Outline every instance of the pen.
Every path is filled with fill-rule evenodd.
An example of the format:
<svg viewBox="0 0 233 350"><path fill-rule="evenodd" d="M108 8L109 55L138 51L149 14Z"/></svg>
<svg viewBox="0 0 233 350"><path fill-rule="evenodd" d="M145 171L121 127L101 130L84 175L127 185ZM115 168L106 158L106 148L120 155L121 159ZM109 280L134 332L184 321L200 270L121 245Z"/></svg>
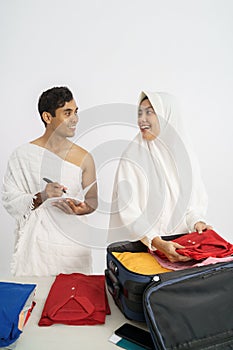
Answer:
<svg viewBox="0 0 233 350"><path fill-rule="evenodd" d="M53 183L53 181L45 177L44 176L43 180L48 183ZM66 193L66 190L65 189L61 190L65 193Z"/></svg>

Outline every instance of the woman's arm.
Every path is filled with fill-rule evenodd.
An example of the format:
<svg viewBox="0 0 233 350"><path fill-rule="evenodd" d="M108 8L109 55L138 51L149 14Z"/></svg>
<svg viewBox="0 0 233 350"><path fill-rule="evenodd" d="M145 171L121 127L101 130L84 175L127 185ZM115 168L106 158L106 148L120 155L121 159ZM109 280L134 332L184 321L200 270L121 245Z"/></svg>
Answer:
<svg viewBox="0 0 233 350"><path fill-rule="evenodd" d="M191 260L191 258L186 256L181 255L176 252L176 249L184 248L183 246L179 244L172 241L166 241L161 238L162 237L156 236L152 241L152 246L158 250L164 253L170 262L185 262Z"/></svg>

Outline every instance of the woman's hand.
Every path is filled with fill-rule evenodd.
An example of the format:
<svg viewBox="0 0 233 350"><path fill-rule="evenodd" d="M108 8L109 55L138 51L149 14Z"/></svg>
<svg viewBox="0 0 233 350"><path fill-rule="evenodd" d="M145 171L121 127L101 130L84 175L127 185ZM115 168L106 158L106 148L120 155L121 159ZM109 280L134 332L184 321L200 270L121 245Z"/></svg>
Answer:
<svg viewBox="0 0 233 350"><path fill-rule="evenodd" d="M181 249L185 247L173 241L166 241L162 239L159 237L155 237L152 241L152 245L157 249L162 252L163 252L170 262L186 262L191 260L191 258L186 256L181 255L176 252L176 249Z"/></svg>
<svg viewBox="0 0 233 350"><path fill-rule="evenodd" d="M196 231L200 234L202 234L204 230L212 230L213 228L212 226L208 225L204 222L200 221L201 222L197 222L194 226L195 231Z"/></svg>

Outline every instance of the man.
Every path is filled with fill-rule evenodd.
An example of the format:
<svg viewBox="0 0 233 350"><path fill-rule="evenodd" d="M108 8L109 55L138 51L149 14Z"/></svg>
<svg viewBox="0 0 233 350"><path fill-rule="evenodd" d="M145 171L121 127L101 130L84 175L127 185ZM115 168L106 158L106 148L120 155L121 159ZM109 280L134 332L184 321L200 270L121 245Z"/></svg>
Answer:
<svg viewBox="0 0 233 350"><path fill-rule="evenodd" d="M60 273L69 273L76 272L91 273L91 250L69 239L63 229L56 222L56 218L64 216L68 226L70 215L82 216L93 212L97 206L97 191L95 165L92 156L85 150L67 139L73 137L75 133L78 120L78 108L71 92L67 87L54 87L42 93L39 99L38 107L41 118L45 126L45 131L42 136L17 148L10 157L6 174L4 178L3 191L3 203L6 209L16 220L16 242L12 265L12 273L16 275L56 275ZM77 232L79 228L77 219ZM85 187L87 192L84 197Z"/></svg>

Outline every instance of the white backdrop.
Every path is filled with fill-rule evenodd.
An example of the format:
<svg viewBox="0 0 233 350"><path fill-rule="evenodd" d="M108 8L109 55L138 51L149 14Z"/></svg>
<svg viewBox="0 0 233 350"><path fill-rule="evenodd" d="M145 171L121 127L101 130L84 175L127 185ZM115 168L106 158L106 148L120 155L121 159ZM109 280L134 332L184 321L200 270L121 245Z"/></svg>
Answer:
<svg viewBox="0 0 233 350"><path fill-rule="evenodd" d="M110 103L125 103L136 104L140 90L166 91L175 94L181 102L186 121L194 147L198 156L209 197L208 221L227 239L233 241L231 222L233 190L232 180L233 176L232 154L233 146L232 130L233 122L232 102L233 98L233 44L232 40L233 24L233 2L229 0L95 0L39 0L0 0L0 36L1 48L0 63L1 133L1 180L5 171L8 157L14 148L39 136L44 130L37 111L38 96L49 87L65 85L71 89L75 96L81 111L99 105ZM1 203L0 248L0 277L9 274L9 268L14 242L14 221L6 212ZM105 253L102 249L94 251L95 272L102 273L105 265ZM109 183L113 175L112 171L105 177ZM136 121L136 116L132 115L132 122Z"/></svg>

